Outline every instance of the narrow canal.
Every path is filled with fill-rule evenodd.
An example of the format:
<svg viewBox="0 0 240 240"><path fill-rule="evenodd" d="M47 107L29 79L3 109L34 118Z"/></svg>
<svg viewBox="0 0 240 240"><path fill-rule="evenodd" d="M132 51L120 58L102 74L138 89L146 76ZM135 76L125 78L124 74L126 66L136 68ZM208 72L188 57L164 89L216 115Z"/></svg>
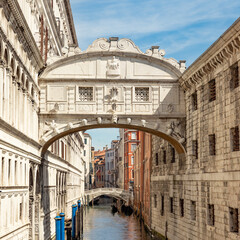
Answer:
<svg viewBox="0 0 240 240"><path fill-rule="evenodd" d="M150 240L152 239L147 233L144 228L134 216L127 216L117 213L113 215L111 211L111 204L104 203L106 204L101 204L97 206L91 207L86 208L84 214L84 229L83 240Z"/></svg>

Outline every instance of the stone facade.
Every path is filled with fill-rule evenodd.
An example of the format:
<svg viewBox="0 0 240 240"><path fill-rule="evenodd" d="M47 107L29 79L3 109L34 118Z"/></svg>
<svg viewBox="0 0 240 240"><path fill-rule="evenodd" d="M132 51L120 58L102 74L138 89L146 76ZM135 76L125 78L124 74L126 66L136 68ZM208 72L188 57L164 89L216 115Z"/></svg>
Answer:
<svg viewBox="0 0 240 240"><path fill-rule="evenodd" d="M240 43L239 39L240 19L238 19L220 38L185 71L179 81L185 91L186 113L186 150L187 158L183 163L176 153L174 162L171 148L168 143L153 137L153 166L151 179L152 229L156 232L170 239L239 239L239 195L240 177L239 152L239 89ZM160 155L157 167L154 158L157 153Z"/></svg>
<svg viewBox="0 0 240 240"><path fill-rule="evenodd" d="M38 76L43 70L45 63L49 64L49 59L61 57L69 46L77 43L69 2L60 0L49 2L51 1L22 1L2 0L0 4L0 239L41 239L51 239L55 234L55 228L54 217L61 211L65 211L70 218L71 204L83 196L84 192L84 161L82 157L83 142L81 133L76 133L55 141L46 153L45 158L41 156L41 144L39 144L39 114L40 90L38 84Z"/></svg>

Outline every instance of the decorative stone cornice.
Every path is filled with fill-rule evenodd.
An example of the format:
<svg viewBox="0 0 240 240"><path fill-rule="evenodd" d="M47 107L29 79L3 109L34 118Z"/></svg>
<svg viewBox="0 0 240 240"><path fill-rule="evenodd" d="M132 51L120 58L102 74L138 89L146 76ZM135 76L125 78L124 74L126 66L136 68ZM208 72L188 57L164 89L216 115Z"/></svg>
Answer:
<svg viewBox="0 0 240 240"><path fill-rule="evenodd" d="M20 140L26 143L30 143L33 146L37 147L39 150L41 147L41 145L37 142L31 138L25 135L25 134L13 127L2 119L0 117L0 128L8 132L9 132L17 138L22 139Z"/></svg>
<svg viewBox="0 0 240 240"><path fill-rule="evenodd" d="M24 49L32 63L35 67L38 72L41 68L42 68L44 64L40 53L36 43L29 27L17 1L13 0L2 0L0 3L0 7L4 9L4 13L7 20L11 22L13 30L17 35L19 40L22 44Z"/></svg>
<svg viewBox="0 0 240 240"><path fill-rule="evenodd" d="M47 75L47 73L56 68L64 64L69 64L77 60L81 60L88 59L92 57L100 57L98 56L104 57L108 56L123 57L127 57L141 59L145 60L149 62L154 63L157 65L161 65L174 72L178 78L180 77L182 72L185 70L185 61L178 61L172 58L163 58L164 50L158 50L158 47L152 47L152 50L147 51L147 53L143 53L130 39L125 39L125 38L118 40L118 38L115 39L111 38L108 40L104 38L101 38L96 40L91 44L87 50L83 52L77 47L68 48L70 49L63 57L59 57L52 60L54 61L49 61L50 65L46 68L40 76L42 78Z"/></svg>
<svg viewBox="0 0 240 240"><path fill-rule="evenodd" d="M180 85L186 90L199 83L203 78L205 76L212 72L217 68L225 61L232 57L234 53L240 49L240 18L238 18L232 26L215 42L185 71L179 80Z"/></svg>
<svg viewBox="0 0 240 240"><path fill-rule="evenodd" d="M25 72L29 80L31 81L35 88L36 90L37 88L38 92L40 91L39 87L34 80L22 61L16 52L14 48L11 44L4 32L1 28L0 26L0 36L6 44L11 52L12 52L12 54L21 67ZM0 65L5 65L5 63L1 58L0 61ZM13 76L14 78L16 77L14 76ZM17 80L15 79L14 79L15 81Z"/></svg>
<svg viewBox="0 0 240 240"><path fill-rule="evenodd" d="M71 7L70 2L69 0L64 0L65 6L65 7L67 14L70 30L72 37L72 44L76 46L78 46L77 36L76 33L73 19Z"/></svg>
<svg viewBox="0 0 240 240"><path fill-rule="evenodd" d="M62 51L61 50L62 46L60 37L60 33L58 31L56 20L54 16L54 14L53 9L49 6L50 4L51 3L47 0L45 0L45 8L48 13L47 15L50 22L51 27L52 31L53 35L54 34L56 42L56 46L58 50L58 54L61 56L62 55Z"/></svg>

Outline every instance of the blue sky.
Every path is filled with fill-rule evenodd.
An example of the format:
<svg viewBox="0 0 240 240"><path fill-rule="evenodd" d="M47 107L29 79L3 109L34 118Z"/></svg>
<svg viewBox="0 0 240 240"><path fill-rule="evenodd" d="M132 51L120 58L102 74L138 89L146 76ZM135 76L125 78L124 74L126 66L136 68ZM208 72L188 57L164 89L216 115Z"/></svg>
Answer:
<svg viewBox="0 0 240 240"><path fill-rule="evenodd" d="M240 9L240 0L70 0L79 44L79 47L84 50L96 39L100 37L109 37L130 38L144 52L152 46L157 44L161 49L165 49L167 58L172 57L178 60L187 60L187 67L196 59L226 30L230 27L235 20L239 17ZM110 143L111 139L102 131L104 138L102 138L103 146ZM118 130L115 129L109 132L118 134ZM99 135L99 131L96 135Z"/></svg>

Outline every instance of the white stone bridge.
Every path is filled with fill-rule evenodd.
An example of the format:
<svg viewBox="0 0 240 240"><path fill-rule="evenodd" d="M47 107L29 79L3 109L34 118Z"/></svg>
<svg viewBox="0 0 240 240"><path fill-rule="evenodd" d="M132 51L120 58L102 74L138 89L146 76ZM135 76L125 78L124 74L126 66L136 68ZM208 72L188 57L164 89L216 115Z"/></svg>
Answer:
<svg viewBox="0 0 240 240"><path fill-rule="evenodd" d="M104 195L107 196L112 197L123 200L123 201L128 203L131 195L128 190L127 192L126 190L119 188L96 188L91 190L85 191L85 198L88 203L92 201L93 199Z"/></svg>
<svg viewBox="0 0 240 240"><path fill-rule="evenodd" d="M48 63L48 66L39 78L39 85L41 90L39 115L40 141L43 147L41 151L43 157L49 146L58 139L74 132L97 128L123 128L134 129L154 134L164 139L172 144L175 148L177 152L185 157L185 106L184 93L179 85L178 80L185 68L185 62L164 58L164 50L159 50L158 47L153 47L144 54L130 39L121 39L115 38L105 39L101 38L96 40L86 51L82 52L78 48L74 49L69 49L65 56Z"/></svg>

